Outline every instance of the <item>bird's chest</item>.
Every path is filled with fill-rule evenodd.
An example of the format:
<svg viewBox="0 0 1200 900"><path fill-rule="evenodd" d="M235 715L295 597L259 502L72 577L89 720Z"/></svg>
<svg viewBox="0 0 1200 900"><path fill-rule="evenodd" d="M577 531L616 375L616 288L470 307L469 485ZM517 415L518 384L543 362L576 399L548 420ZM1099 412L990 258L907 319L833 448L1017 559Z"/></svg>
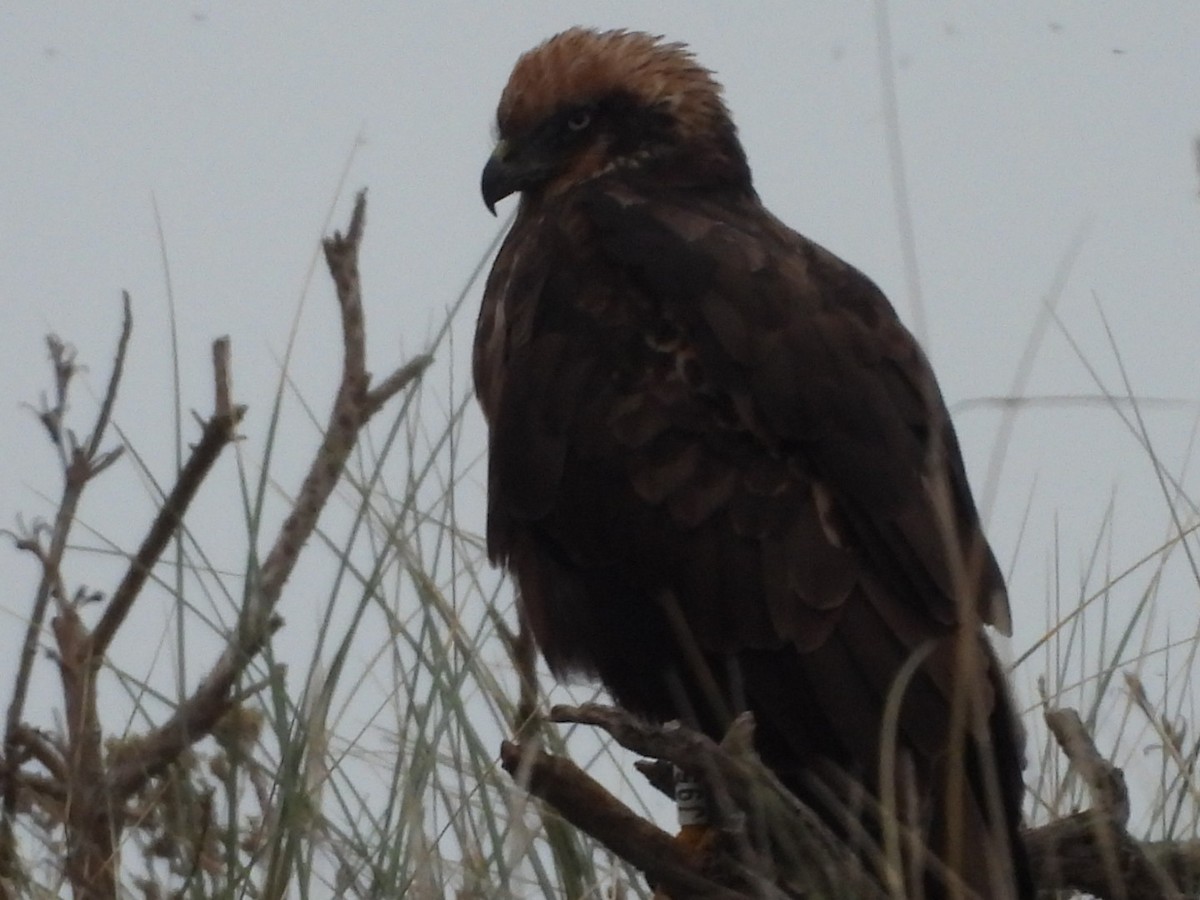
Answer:
<svg viewBox="0 0 1200 900"><path fill-rule="evenodd" d="M735 393L724 380L720 390L690 324L610 271L594 271L585 259L569 266L554 266L534 280L516 271L496 322L505 332L502 367L504 387L491 418L490 491L491 522L501 529L530 527L565 556L579 562L613 560L637 546L652 546L672 515L690 523L706 518L722 505L733 488L747 439Z"/></svg>
<svg viewBox="0 0 1200 900"><path fill-rule="evenodd" d="M703 358L687 329L662 310L647 306L618 306L614 303L595 309L589 337L576 348L581 355L594 354L595 363L578 387L576 415L569 423L568 434L572 450L584 459L605 454L632 464L649 446L668 436L677 446L715 442L720 433L736 427L736 412L726 395L715 386Z"/></svg>

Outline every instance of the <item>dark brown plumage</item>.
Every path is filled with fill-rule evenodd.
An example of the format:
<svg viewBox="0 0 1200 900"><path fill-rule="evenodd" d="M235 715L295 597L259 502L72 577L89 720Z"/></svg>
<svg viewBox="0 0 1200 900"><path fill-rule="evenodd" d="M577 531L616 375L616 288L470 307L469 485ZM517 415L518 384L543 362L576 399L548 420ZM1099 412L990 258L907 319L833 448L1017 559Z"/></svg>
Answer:
<svg viewBox="0 0 1200 900"><path fill-rule="evenodd" d="M1004 581L980 528L953 429L928 362L879 289L860 272L779 222L760 203L719 86L684 48L643 34L572 29L521 57L498 106L498 147L482 173L487 206L519 191L519 212L488 279L475 342L475 384L490 427L488 542L490 556L514 573L525 613L553 671L596 675L624 706L655 719L683 718L719 736L737 710L755 712L760 753L792 789L837 821L829 791L853 808L856 784L878 798L895 797L903 819L923 829L931 848L981 897L1029 895L1021 853L1012 861L1022 791L1020 730L982 625L1010 628ZM925 876L928 896L967 896ZM904 699L891 723L884 709L893 693Z"/></svg>

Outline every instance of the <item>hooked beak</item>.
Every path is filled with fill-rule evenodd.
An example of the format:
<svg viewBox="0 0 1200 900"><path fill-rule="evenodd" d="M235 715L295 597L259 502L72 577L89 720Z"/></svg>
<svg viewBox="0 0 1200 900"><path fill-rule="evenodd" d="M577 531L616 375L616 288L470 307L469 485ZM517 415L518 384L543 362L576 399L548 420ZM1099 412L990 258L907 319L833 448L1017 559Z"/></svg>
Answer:
<svg viewBox="0 0 1200 900"><path fill-rule="evenodd" d="M509 161L510 149L508 142L501 140L496 146L484 167L481 178L481 191L484 202L489 212L496 216L495 204L516 190L516 182L512 165Z"/></svg>
<svg viewBox="0 0 1200 900"><path fill-rule="evenodd" d="M514 193L539 183L546 176L545 168L540 161L521 158L527 154L518 153L509 141L502 140L497 143L481 174L481 191L484 202L489 212L495 215L495 205L501 200Z"/></svg>

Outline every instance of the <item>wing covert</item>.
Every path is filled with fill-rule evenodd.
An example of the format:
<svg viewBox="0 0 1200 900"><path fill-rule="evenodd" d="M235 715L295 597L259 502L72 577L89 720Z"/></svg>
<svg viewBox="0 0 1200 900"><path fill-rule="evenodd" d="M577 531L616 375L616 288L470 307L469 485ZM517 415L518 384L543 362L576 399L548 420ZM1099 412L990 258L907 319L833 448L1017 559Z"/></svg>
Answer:
<svg viewBox="0 0 1200 900"><path fill-rule="evenodd" d="M781 455L827 491L832 503L821 522L892 583L909 586L908 601L925 606L934 620L946 626L962 619L957 598L973 598L982 619L1005 629L1008 619L1002 576L982 534L952 425L926 358L878 288L859 271L772 218L755 203L729 204L728 199L640 194L625 184L591 192L583 203L604 254L639 293L657 300L659 311L694 357L696 389L728 409L765 454Z"/></svg>

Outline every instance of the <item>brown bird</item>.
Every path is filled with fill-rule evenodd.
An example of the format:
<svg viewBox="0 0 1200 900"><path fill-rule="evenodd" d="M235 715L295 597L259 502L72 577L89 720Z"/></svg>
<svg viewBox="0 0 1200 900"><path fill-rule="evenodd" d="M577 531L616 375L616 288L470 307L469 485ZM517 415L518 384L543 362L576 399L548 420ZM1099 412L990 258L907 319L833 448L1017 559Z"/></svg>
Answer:
<svg viewBox="0 0 1200 900"><path fill-rule="evenodd" d="M684 46L641 33L573 28L520 57L498 104L496 147L481 176L486 206L519 192L518 212L488 279L477 328L473 375L489 428L488 553L515 576L524 612L553 673L597 676L622 706L655 720L684 719L718 737L739 710L754 712L757 750L789 788L844 830L847 810L880 827L864 810L862 789L918 831L944 866L907 860L903 877L928 897L1032 897L1019 839L1023 737L983 625L1011 628L1004 580L982 531L952 425L926 357L878 288L862 273L781 223L761 203L720 86Z"/></svg>

